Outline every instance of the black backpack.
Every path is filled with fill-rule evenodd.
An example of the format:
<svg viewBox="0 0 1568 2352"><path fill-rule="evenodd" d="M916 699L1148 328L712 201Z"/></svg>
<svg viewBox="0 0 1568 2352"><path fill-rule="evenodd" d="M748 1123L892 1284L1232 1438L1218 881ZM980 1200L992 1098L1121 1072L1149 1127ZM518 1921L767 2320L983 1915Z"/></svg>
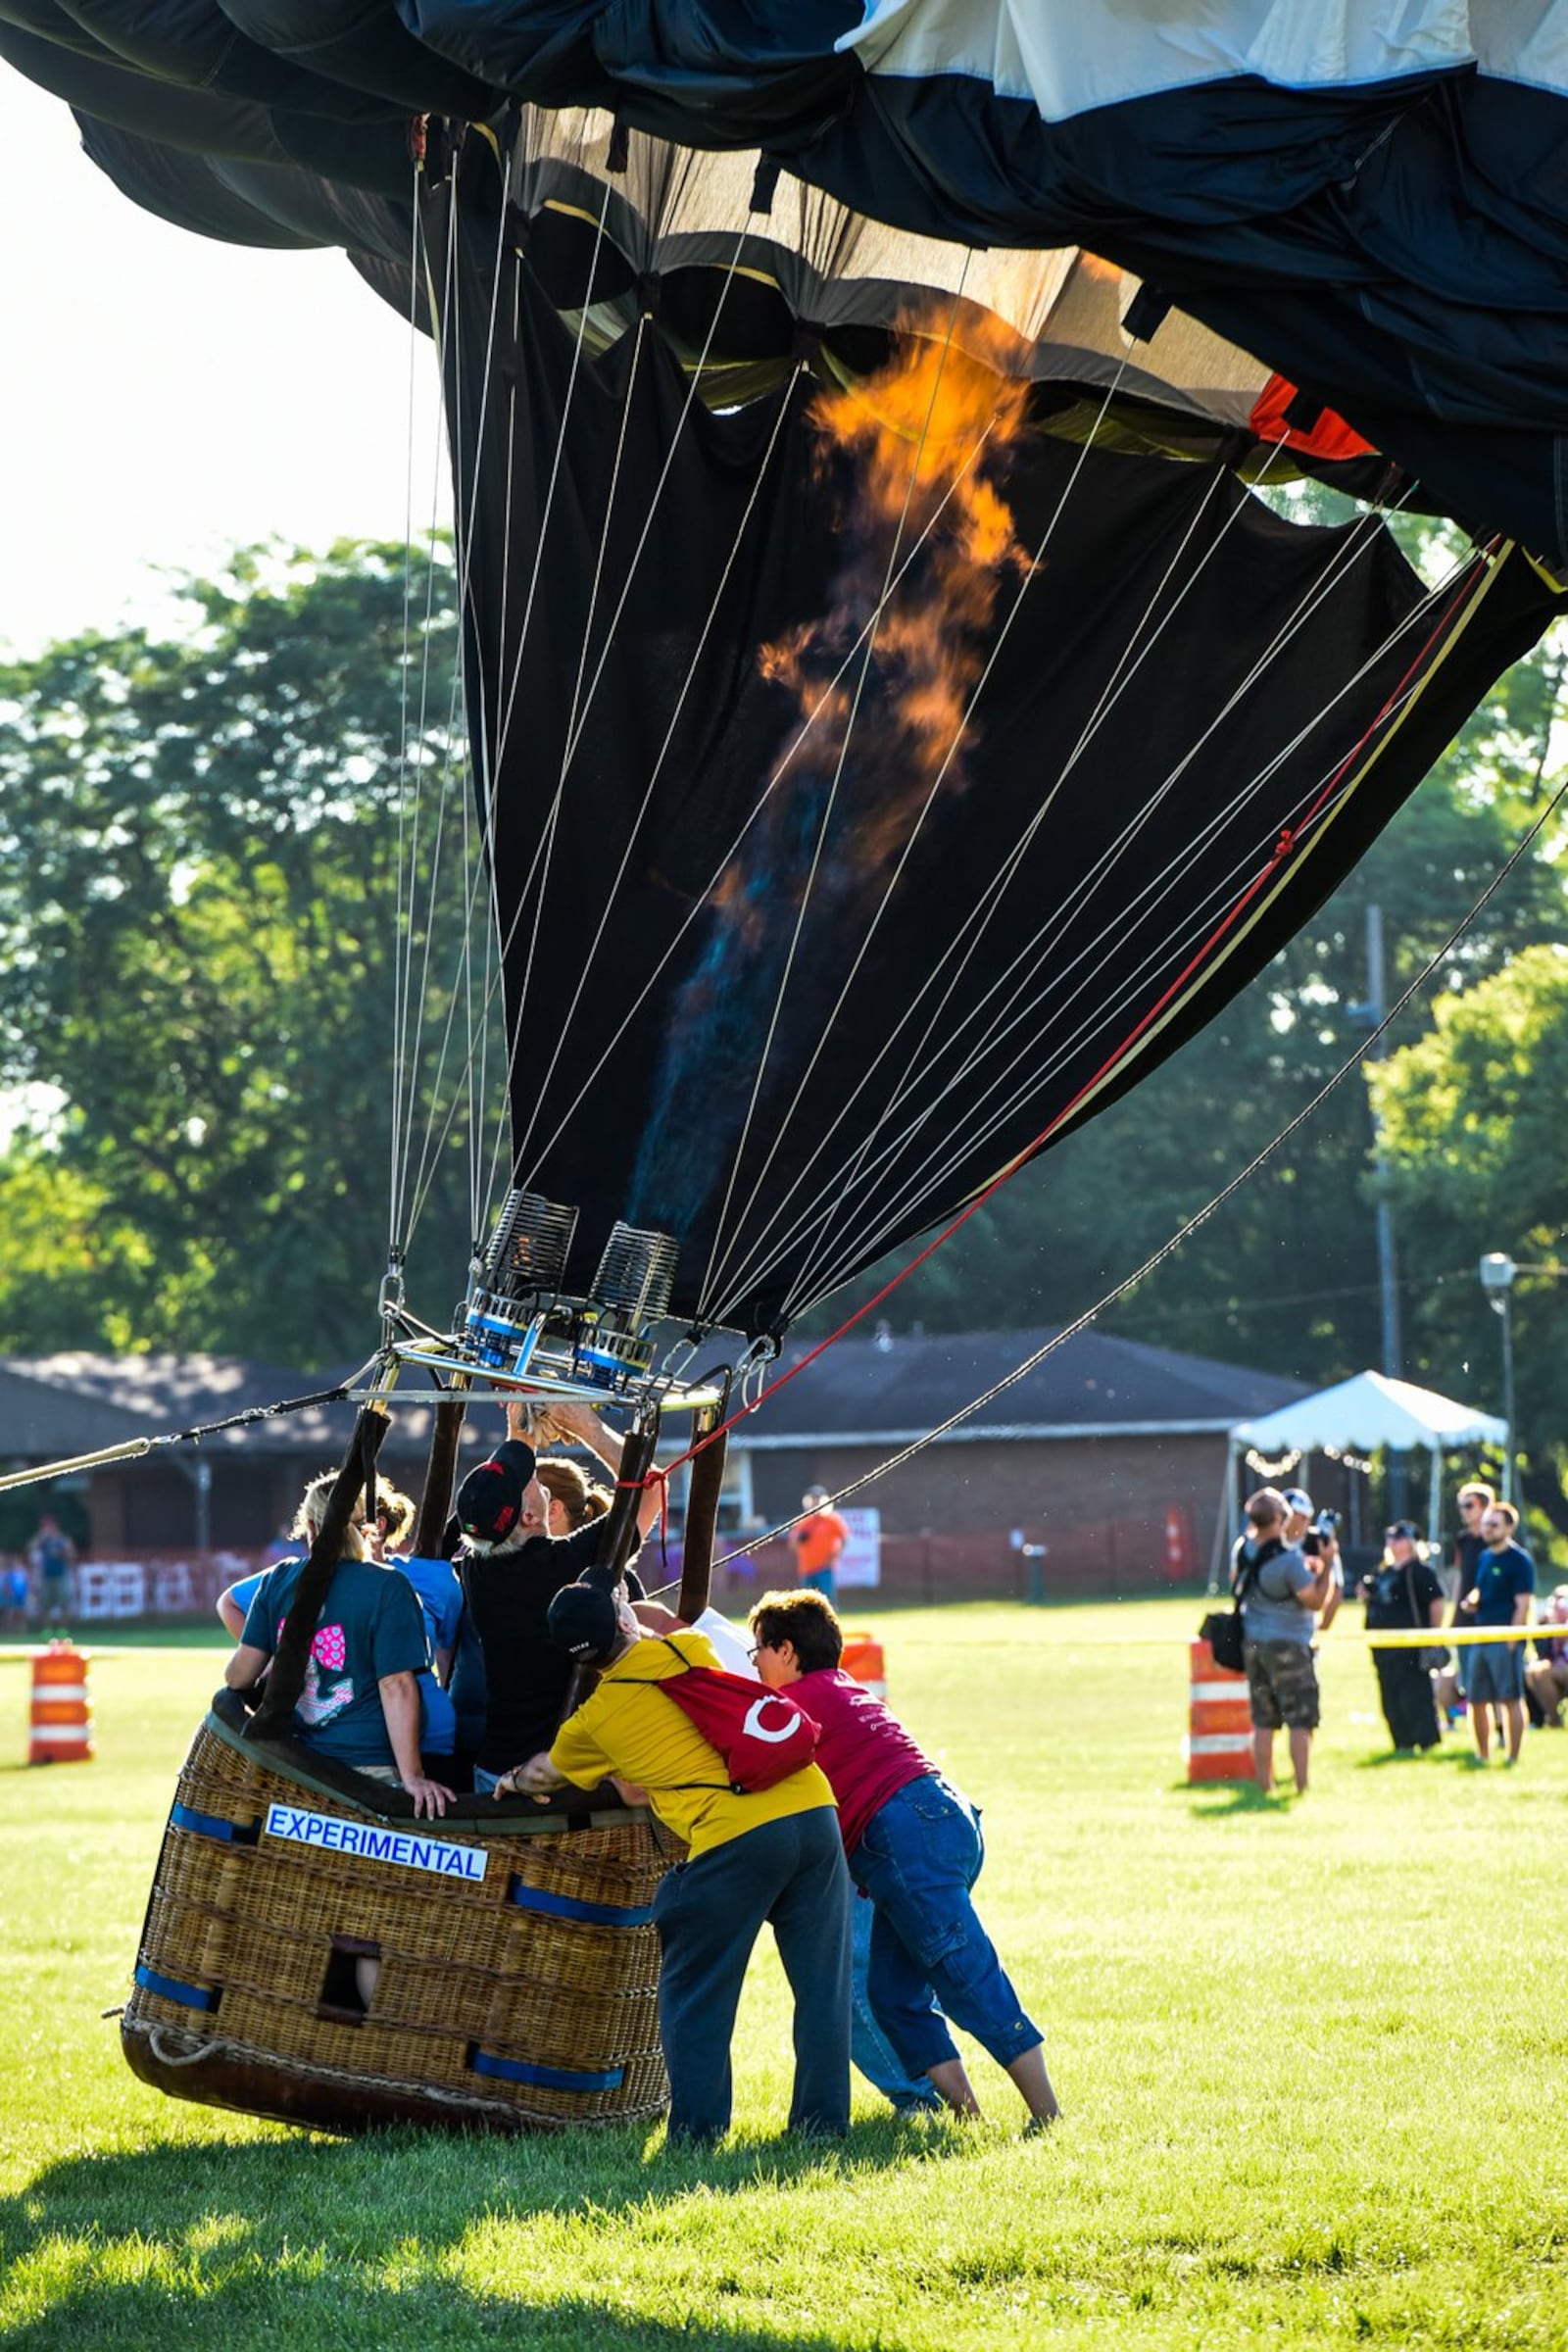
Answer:
<svg viewBox="0 0 1568 2352"><path fill-rule="evenodd" d="M1237 1673L1244 1671L1244 1634L1242 1604L1250 1586L1258 1580L1264 1560L1259 1557L1244 1563L1233 1589L1233 1602L1230 1610L1209 1612L1200 1623L1200 1638L1208 1643L1215 1663L1222 1671ZM1282 1547L1276 1544L1275 1550L1267 1556L1274 1557Z"/></svg>

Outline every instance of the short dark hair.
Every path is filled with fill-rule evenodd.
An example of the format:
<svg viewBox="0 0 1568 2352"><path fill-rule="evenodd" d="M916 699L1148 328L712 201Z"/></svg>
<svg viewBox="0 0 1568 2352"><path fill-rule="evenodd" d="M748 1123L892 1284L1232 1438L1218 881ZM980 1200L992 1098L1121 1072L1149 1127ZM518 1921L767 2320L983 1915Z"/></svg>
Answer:
<svg viewBox="0 0 1568 2352"><path fill-rule="evenodd" d="M758 1645L775 1647L784 1641L792 1642L803 1674L837 1667L843 1651L843 1633L833 1606L821 1591L808 1589L764 1593L750 1612L749 1625Z"/></svg>
<svg viewBox="0 0 1568 2352"><path fill-rule="evenodd" d="M1268 1486L1255 1491L1247 1500L1245 1515L1250 1525L1257 1527L1269 1526L1283 1521L1288 1508L1284 1494Z"/></svg>

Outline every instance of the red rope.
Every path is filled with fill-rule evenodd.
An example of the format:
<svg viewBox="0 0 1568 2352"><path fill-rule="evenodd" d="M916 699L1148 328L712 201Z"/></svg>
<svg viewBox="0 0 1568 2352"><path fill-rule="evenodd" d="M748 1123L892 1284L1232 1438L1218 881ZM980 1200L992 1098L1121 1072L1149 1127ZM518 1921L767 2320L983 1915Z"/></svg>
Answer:
<svg viewBox="0 0 1568 2352"><path fill-rule="evenodd" d="M1441 641L1456 613L1486 571L1483 562L1477 561L1371 721L1296 825L1283 828L1272 854L1230 910L1132 1030L1033 1141L1021 1149L979 1195L864 1303L766 1388L661 1470L652 1470L642 1484L665 1480L718 1438L732 1430L851 1332L970 1220L1040 1151L1128 1054L1187 982L1233 929L1258 894L1296 851L1303 835L1329 804ZM661 1509L668 1506L666 1484Z"/></svg>

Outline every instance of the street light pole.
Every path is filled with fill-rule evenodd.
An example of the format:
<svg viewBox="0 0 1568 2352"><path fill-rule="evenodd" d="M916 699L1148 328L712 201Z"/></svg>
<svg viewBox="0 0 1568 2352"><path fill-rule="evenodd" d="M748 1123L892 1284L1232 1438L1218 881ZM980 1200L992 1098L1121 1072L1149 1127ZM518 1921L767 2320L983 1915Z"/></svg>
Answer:
<svg viewBox="0 0 1568 2352"><path fill-rule="evenodd" d="M1511 1291L1518 1267L1504 1251L1488 1252L1480 1261L1480 1279L1490 1305L1500 1318L1505 1434L1502 1474L1502 1500L1515 1503L1515 1407L1511 1314Z"/></svg>

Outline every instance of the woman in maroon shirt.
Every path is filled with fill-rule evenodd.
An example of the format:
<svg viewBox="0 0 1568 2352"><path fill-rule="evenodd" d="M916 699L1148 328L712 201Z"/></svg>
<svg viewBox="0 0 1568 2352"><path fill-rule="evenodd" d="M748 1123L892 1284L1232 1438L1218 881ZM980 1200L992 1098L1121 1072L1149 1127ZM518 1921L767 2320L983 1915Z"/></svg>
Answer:
<svg viewBox="0 0 1568 2352"><path fill-rule="evenodd" d="M926 2075L948 2105L962 2116L979 2115L978 2102L948 2027L949 2017L975 2037L1011 2076L1031 2112L1030 2132L1050 2125L1059 2111L1044 2061L1042 2035L1023 2010L973 1906L970 1892L985 1856L977 1813L923 1753L884 1704L840 1668L843 1641L837 1616L822 1592L807 1590L766 1593L750 1613L756 1667L764 1686L789 1692L821 1729L815 1759L833 1787L851 1875L875 1907L866 1993L877 2021L909 2075Z"/></svg>

